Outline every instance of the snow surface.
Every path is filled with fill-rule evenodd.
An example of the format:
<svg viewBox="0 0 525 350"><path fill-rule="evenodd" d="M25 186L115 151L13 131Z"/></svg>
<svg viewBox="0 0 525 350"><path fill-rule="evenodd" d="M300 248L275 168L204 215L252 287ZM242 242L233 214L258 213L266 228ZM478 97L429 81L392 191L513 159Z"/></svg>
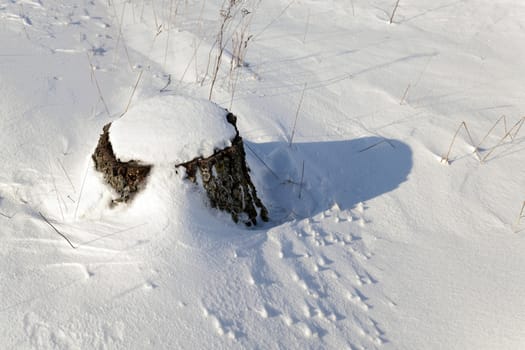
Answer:
<svg viewBox="0 0 525 350"><path fill-rule="evenodd" d="M525 127L512 129L524 116L525 4L518 0L400 0L392 25L389 21L395 0L272 0L239 2L252 14L236 10L234 20L250 21L246 65L231 71L233 32L244 25L234 21L226 30L226 46L211 99L237 116L254 182L270 213L271 223L251 229L233 224L228 216L208 207L204 194L166 163L154 167L145 190L128 206L108 207L112 194L94 169L91 157L104 124L118 120L131 98L130 113L147 105L150 117L164 108L152 101L167 101L178 96L208 99L213 71L221 1L12 0L0 4L0 163L0 345L6 349L517 349L525 348L525 217L519 218L525 195ZM446 165L440 161L459 126L464 120L473 139L461 128ZM43 219L42 215L74 244L75 250ZM216 108L197 101L197 108ZM472 151L478 146L483 163Z"/></svg>
<svg viewBox="0 0 525 350"><path fill-rule="evenodd" d="M172 163L177 164L189 161L198 157L209 157L217 150L231 146L231 141L236 135L235 127L226 121L226 110L206 100L201 100L180 96L160 96L141 101L133 107L123 116L111 124L109 137L115 154L121 161L138 160L148 163Z"/></svg>

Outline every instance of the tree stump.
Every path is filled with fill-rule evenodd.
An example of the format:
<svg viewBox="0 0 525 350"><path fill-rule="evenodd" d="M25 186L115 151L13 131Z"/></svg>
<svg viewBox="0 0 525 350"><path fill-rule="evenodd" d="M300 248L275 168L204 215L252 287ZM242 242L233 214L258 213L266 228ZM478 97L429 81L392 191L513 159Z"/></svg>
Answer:
<svg viewBox="0 0 525 350"><path fill-rule="evenodd" d="M249 226L257 224L258 216L264 221L268 221L268 212L257 194L256 189L250 178L243 142L236 125L236 118L233 114L221 109L224 113L226 123L230 124L235 130L235 134L230 141L231 145L222 149L214 149L213 154L204 156L198 155L192 160L171 163L177 168L183 167L189 180L196 184L201 184L205 190L210 201L211 206L230 213L234 222L243 222ZM135 194L146 186L148 176L155 163L147 159L123 161L119 159L118 149L115 155L111 141L111 122L103 127L103 132L100 136L98 144L92 156L96 170L102 173L106 182L114 189L118 196L112 203L125 202L132 200ZM140 143L144 140L136 140ZM234 134L232 129L230 135Z"/></svg>
<svg viewBox="0 0 525 350"><path fill-rule="evenodd" d="M126 202L132 199L137 192L145 186L145 181L151 169L152 165L146 165L134 160L126 162L121 162L115 155L109 137L109 131L111 122L103 127L103 132L100 136L98 144L92 156L95 165L95 169L103 174L105 180L116 192L120 196L112 202Z"/></svg>
<svg viewBox="0 0 525 350"><path fill-rule="evenodd" d="M195 183L197 182L197 174L199 173L204 187L210 200L211 206L230 213L234 222L243 221L247 226L256 225L258 215L265 222L269 220L268 212L257 195L255 187L250 179L249 170L246 164L246 157L243 142L239 134L236 124L236 118L233 114L227 113L227 121L235 127L236 133L235 137L231 141L232 145L225 149L216 151L212 156L205 158L197 158L181 164L176 164L177 168L181 166L185 168L188 179Z"/></svg>

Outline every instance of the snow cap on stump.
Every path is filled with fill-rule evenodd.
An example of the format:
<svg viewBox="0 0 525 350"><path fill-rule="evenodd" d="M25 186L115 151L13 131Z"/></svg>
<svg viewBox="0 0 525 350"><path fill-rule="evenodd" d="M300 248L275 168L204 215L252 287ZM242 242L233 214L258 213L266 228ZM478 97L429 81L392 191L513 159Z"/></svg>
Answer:
<svg viewBox="0 0 525 350"><path fill-rule="evenodd" d="M151 164L172 163L178 164L186 162L198 157L209 157L217 150L229 147L237 132L235 126L225 121L228 111L209 101L180 96L167 96L163 95L143 101L133 107L121 118L112 123L110 131L110 140L115 154L121 161L140 160Z"/></svg>
<svg viewBox="0 0 525 350"><path fill-rule="evenodd" d="M200 100L179 96L163 96L149 99L135 106L123 117L105 126L93 156L96 169L104 174L104 178L120 197L113 202L125 202L133 198L134 194L145 186L146 179L152 166L161 164L185 168L188 179L195 183L199 177L199 182L206 191L212 207L229 212L235 222L241 221L249 225L256 224L258 216L264 221L268 221L268 212L262 203L250 178L243 142L236 127L236 116L206 100Z"/></svg>

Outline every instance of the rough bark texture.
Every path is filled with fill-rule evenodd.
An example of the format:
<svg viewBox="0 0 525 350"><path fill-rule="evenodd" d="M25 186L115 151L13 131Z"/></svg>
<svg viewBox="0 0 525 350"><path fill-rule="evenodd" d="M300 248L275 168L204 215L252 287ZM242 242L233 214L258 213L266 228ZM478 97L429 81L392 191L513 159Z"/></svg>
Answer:
<svg viewBox="0 0 525 350"><path fill-rule="evenodd" d="M227 121L235 127L236 135L232 141L232 146L222 150L217 150L212 156L205 158L197 158L191 161L177 165L177 167L182 166L186 169L187 176L193 182L197 182L197 173L200 173L200 178L210 200L211 206L230 213L234 222L242 221L249 226L257 224L257 218L260 217L264 221L268 221L268 212L259 197L249 175L249 170L246 164L244 145L236 126L236 117L230 113L227 116Z"/></svg>
<svg viewBox="0 0 525 350"><path fill-rule="evenodd" d="M126 202L131 199L137 191L144 187L146 179L151 169L151 165L142 164L137 161L121 162L114 154L109 138L109 130L111 122L103 127L103 134L100 136L98 144L92 157L96 170L102 173L106 182L121 196L113 202Z"/></svg>

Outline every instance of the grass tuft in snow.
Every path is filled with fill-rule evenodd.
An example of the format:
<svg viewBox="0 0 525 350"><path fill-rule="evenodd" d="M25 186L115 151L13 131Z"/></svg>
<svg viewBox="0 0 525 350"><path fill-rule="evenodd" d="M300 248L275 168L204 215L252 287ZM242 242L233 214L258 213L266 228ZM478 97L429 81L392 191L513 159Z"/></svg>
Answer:
<svg viewBox="0 0 525 350"><path fill-rule="evenodd" d="M497 120L485 135L480 142L476 144L473 139L472 135L465 121L461 122L452 139L447 153L441 158L441 162L445 164L450 164L451 162L449 157L458 134L462 127L464 128L474 149L473 151L476 155L480 163L484 163L494 151L508 139L510 138L511 142L517 137L525 121L525 117L523 117L519 120L509 129L507 129L507 123L506 116L504 115ZM491 147L486 149L482 149L481 145L493 131L500 122L503 122L505 132L503 136L499 139L498 143ZM482 157L480 151L487 150L487 153Z"/></svg>

